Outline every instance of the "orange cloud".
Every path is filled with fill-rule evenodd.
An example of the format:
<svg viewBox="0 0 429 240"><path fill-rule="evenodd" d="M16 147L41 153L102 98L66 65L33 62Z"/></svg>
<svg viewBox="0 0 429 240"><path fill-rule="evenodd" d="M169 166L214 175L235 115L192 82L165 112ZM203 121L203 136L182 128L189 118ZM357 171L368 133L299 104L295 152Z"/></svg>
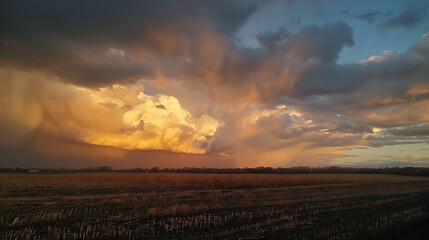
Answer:
<svg viewBox="0 0 429 240"><path fill-rule="evenodd" d="M0 74L8 76L3 94L1 98L3 107L0 111L1 118L9 124L21 128L27 129L27 134L22 134L22 138L15 141L25 141L25 136L35 129L41 129L54 135L77 141L81 141L97 145L110 146L126 149L154 149L190 153L205 153L208 148L220 124L217 120L206 114L196 118L183 108L176 97L159 94L155 97L143 93L143 87L137 84L125 86L118 85L94 90L62 83L48 79L37 73L24 73L10 69L1 69ZM9 136L2 136L5 142L14 134L10 132Z"/></svg>

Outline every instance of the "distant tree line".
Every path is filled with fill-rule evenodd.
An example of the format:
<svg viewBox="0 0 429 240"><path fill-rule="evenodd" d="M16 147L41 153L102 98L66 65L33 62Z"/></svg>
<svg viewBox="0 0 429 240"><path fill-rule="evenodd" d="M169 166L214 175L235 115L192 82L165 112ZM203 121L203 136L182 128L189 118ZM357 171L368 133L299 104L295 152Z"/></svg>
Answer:
<svg viewBox="0 0 429 240"><path fill-rule="evenodd" d="M396 167L374 168L363 168L341 167L334 166L326 167L319 167L315 168L303 166L286 168L259 167L251 168L196 168L192 167L174 168L167 168L161 169L157 167L149 168L114 169L108 166L101 166L99 167L94 167L78 169L63 168L51 169L37 169L39 173L62 173L85 172L122 172L145 173L153 173L157 172L166 173L205 173L228 174L243 174L247 173L266 174L326 174L330 173L355 174L388 174L414 176L429 176L429 167ZM34 172L33 169L17 168L0 168L0 173L23 173Z"/></svg>

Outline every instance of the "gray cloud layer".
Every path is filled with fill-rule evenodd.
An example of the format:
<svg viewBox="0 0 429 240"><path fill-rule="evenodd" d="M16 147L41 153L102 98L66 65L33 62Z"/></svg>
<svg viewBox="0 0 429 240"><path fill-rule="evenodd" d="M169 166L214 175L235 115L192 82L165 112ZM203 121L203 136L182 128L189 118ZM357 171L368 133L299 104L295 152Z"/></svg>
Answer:
<svg viewBox="0 0 429 240"><path fill-rule="evenodd" d="M185 4L170 0L121 2L115 1L49 1L37 2L25 1L1 1L2 20L0 53L0 65L13 65L23 68L41 69L76 84L90 86L99 86L131 79L135 77L150 77L154 72L147 66L145 61L137 60L129 52L141 47L157 52L162 51L161 43L157 42L154 34L159 30L168 30L172 24L183 24L180 32L176 32L189 40L189 44L195 40L195 33L190 26L200 21L206 22L217 31L223 34L230 35L236 31L257 8L257 4L250 1L245 3L226 1L189 1ZM128 52L120 49L130 50Z"/></svg>
<svg viewBox="0 0 429 240"><path fill-rule="evenodd" d="M429 125L427 124L423 124L421 125L413 125L400 128L393 128L388 130L388 132L396 136L424 136L429 135Z"/></svg>

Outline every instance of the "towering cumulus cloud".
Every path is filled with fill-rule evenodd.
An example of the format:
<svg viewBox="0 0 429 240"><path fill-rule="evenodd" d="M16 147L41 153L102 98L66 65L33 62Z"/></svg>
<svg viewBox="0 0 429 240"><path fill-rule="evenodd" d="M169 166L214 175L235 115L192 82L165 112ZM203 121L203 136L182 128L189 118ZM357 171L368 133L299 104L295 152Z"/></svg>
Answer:
<svg viewBox="0 0 429 240"><path fill-rule="evenodd" d="M99 165L104 163L120 167L145 166L181 167L186 166L294 166L301 165L322 166L331 164L377 166L393 164L429 165L427 126L429 122L429 36L423 26L429 9L427 5L418 1L397 3L389 10L344 5L339 1L314 3L310 1L188 1L184 4L177 1L42 1L0 1L2 27L0 31L0 166L63 166ZM387 148L394 148L395 155L383 154ZM340 7L351 9L339 12Z"/></svg>

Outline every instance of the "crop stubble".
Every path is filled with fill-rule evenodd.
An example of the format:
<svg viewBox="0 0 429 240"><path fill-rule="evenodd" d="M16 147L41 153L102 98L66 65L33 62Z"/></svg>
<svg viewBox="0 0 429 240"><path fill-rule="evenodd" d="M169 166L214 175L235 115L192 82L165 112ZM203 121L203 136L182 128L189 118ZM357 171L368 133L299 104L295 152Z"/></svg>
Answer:
<svg viewBox="0 0 429 240"><path fill-rule="evenodd" d="M429 178L385 175L331 174L274 175L270 174L189 174L147 173L80 173L76 174L0 174L0 239L188 239L255 239L260 238L293 239L317 239L390 238L394 235L408 238L426 236L428 224L429 186Z"/></svg>

